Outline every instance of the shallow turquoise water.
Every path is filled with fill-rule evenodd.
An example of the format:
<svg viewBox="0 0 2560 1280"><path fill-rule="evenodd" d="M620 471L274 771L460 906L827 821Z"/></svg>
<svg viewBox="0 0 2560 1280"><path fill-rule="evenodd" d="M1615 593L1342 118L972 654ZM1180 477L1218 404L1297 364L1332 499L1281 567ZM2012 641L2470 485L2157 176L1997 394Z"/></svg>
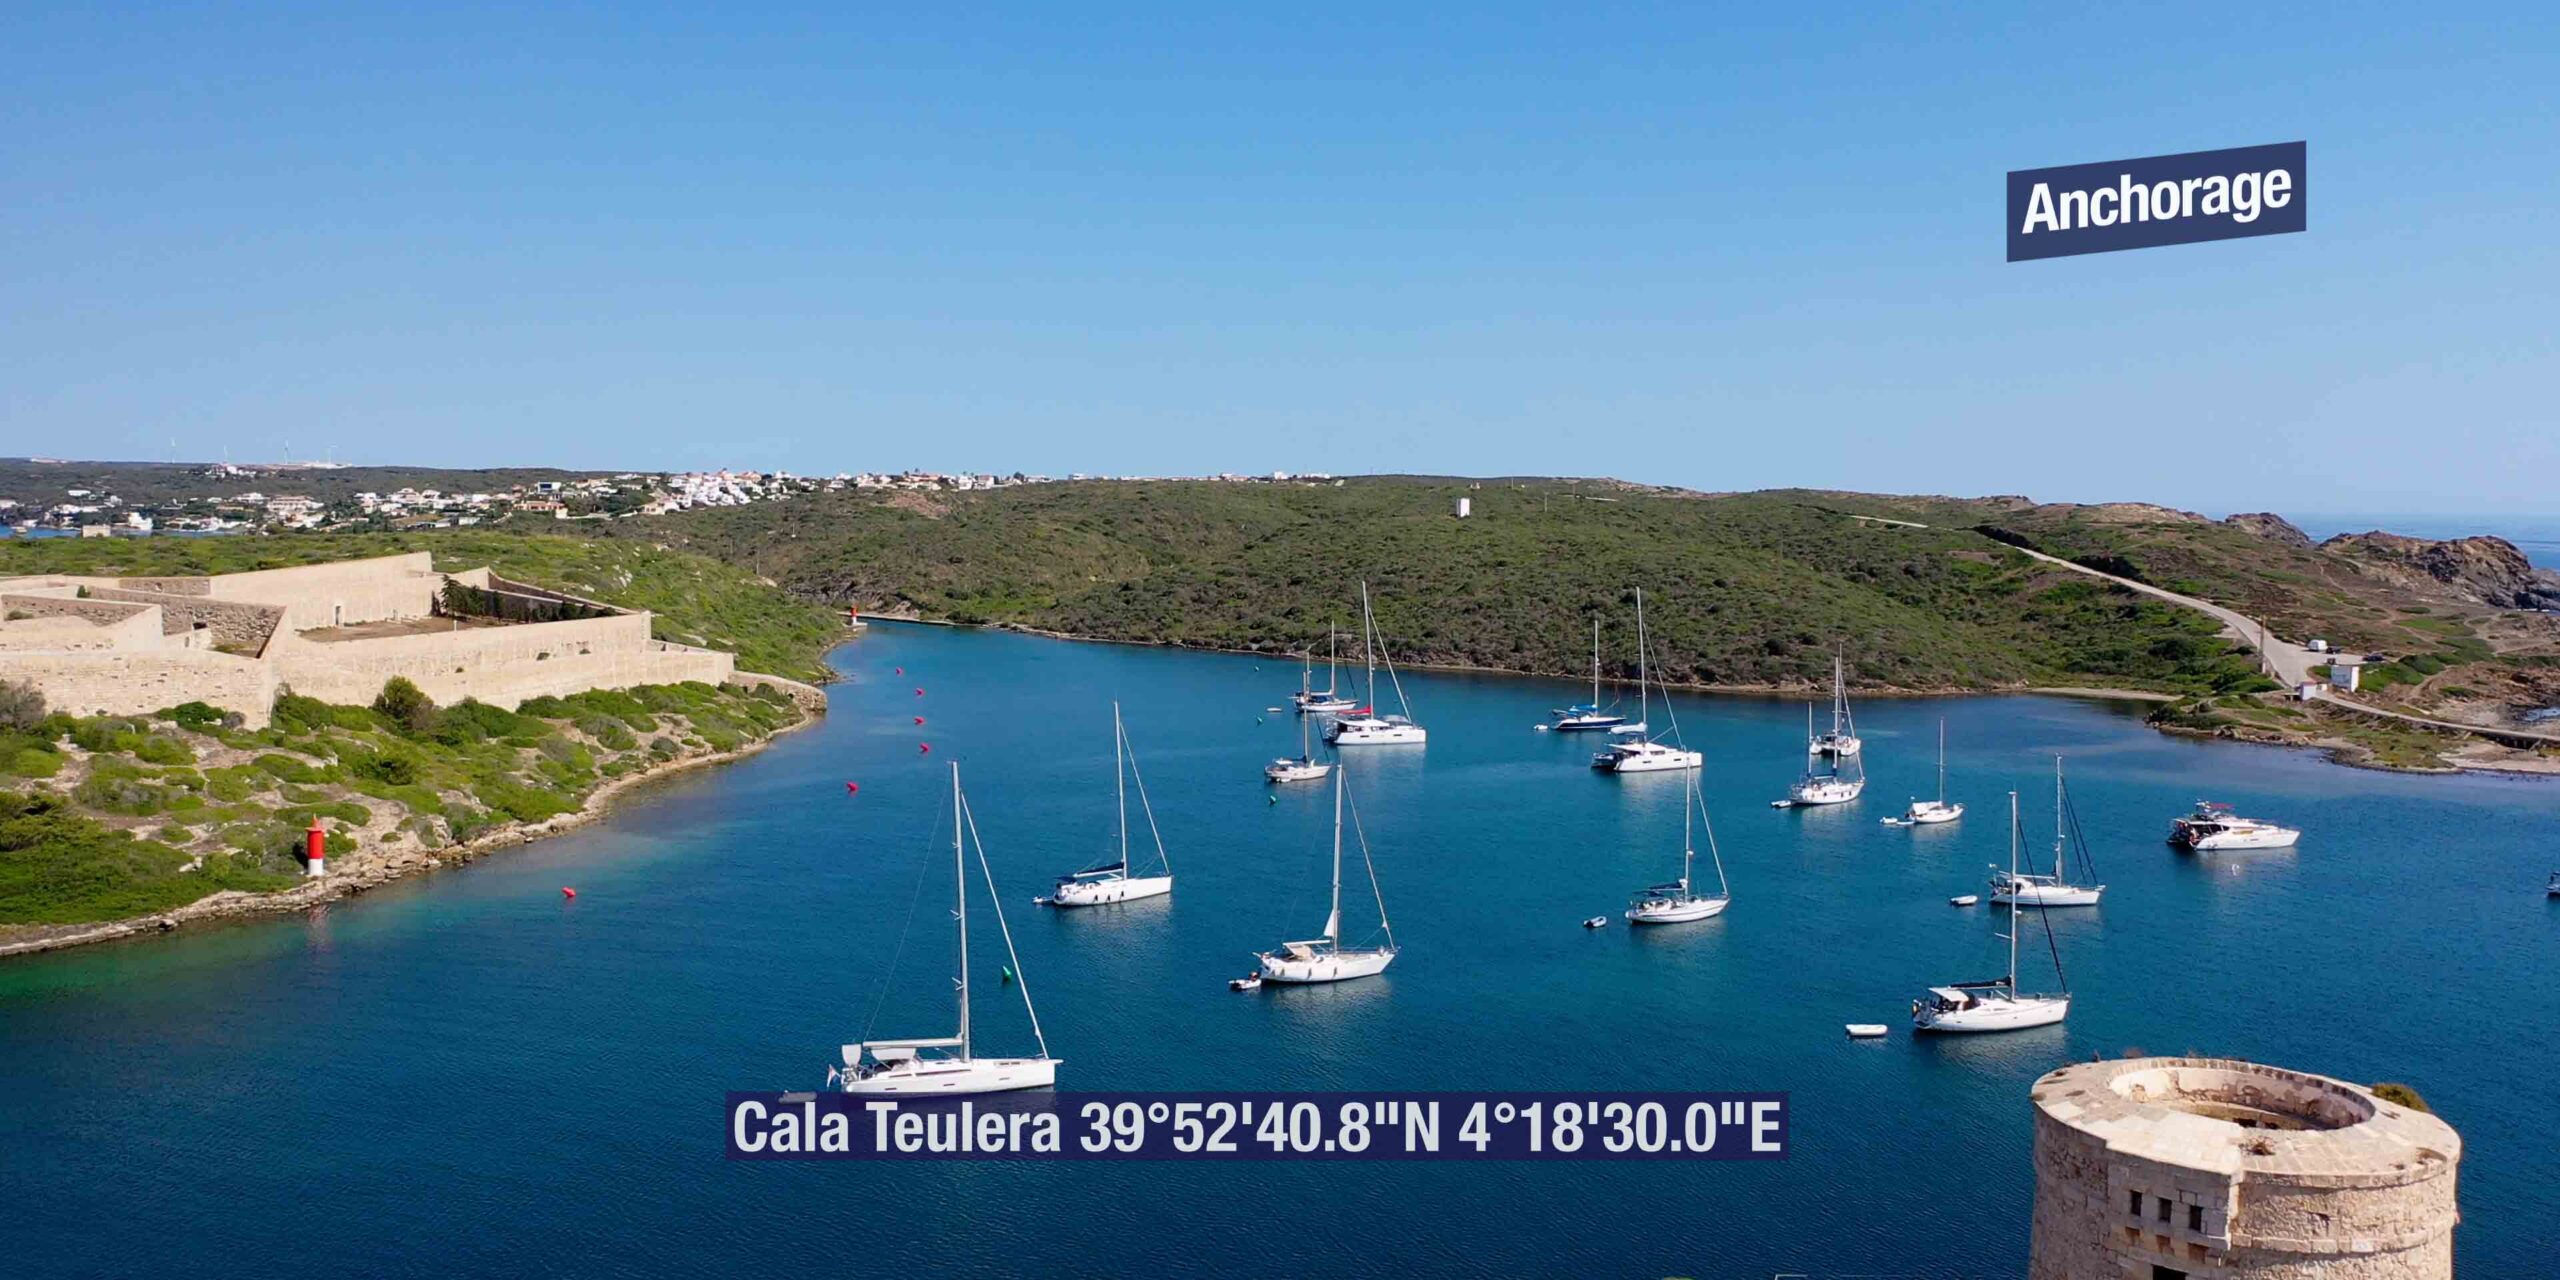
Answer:
<svg viewBox="0 0 2560 1280"><path fill-rule="evenodd" d="M1603 778L1582 767L1592 740L1529 731L1571 685L1428 674L1407 679L1432 744L1355 756L1354 784L1405 955L1384 979L1339 988L1228 993L1253 949L1321 926L1327 807L1322 787L1264 793L1259 763L1297 745L1282 663L886 625L842 651L832 716L743 764L657 784L588 830L299 917L0 965L0 1254L18 1274L360 1275L1109 1274L1216 1267L1243 1274L1996 1275L2022 1271L2028 1222L2029 1080L2065 1059L2139 1049L2236 1054L2363 1080L2409 1080L2464 1132L2462 1263L2467 1275L2530 1275L2546 1266L2560 1156L2547 1134L2560 984L2560 905L2546 900L2560 785L2347 771L2311 755L2159 737L2122 707L2031 697L1864 703L1869 798L1838 812L1769 810L1802 759L1799 705L1683 697L1737 899L1719 921L1642 933L1577 925L1676 870L1677 778ZM859 1038L912 905L916 931L876 1032L929 1035L948 1020L939 809L947 759L960 759L1066 1088L1715 1088L1792 1090L1795 1154L1772 1165L733 1166L721 1159L724 1090L815 1086L839 1042ZM2030 833L2050 827L2050 755L2062 751L2110 893L2098 911L2056 914L2077 1007L2062 1029L1923 1043L1903 1035L1905 1003L1925 983L1998 972L1993 918L1945 906L2003 856L2003 792L2025 792ZM1029 898L1109 844L1111 696L1121 698L1180 880L1174 899L1068 915L1033 910ZM2165 820L2205 793L2310 829L2300 851L2195 860L2161 843ZM1960 825L1913 833L1877 824L1930 780L1938 716L1947 717ZM1028 1050L1018 1003L983 1000L982 1047ZM1887 1042L1845 1042L1842 1022L1892 1022Z"/></svg>

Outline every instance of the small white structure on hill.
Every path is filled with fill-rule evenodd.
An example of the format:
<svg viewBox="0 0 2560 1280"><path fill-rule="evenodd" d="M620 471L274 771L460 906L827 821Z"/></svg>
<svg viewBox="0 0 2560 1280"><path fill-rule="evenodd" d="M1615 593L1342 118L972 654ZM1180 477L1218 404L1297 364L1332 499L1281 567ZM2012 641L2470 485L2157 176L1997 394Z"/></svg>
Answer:
<svg viewBox="0 0 2560 1280"><path fill-rule="evenodd" d="M2360 660L2350 655L2333 656L2329 664L2329 685L2343 692L2357 692L2360 682Z"/></svg>
<svg viewBox="0 0 2560 1280"><path fill-rule="evenodd" d="M1454 513L1456 518L1462 519L1469 518L1471 514L1471 498L1462 496L1456 499Z"/></svg>

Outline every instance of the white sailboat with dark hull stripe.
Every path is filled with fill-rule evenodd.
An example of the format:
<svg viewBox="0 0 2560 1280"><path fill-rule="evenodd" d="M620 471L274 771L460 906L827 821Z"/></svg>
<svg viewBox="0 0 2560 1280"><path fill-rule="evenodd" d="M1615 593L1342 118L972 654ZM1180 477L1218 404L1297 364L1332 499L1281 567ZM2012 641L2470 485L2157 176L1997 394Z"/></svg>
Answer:
<svg viewBox="0 0 2560 1280"><path fill-rule="evenodd" d="M1650 709L1649 638L1645 623L1643 591L1639 587L1635 592L1638 638L1640 713L1637 721L1610 729L1611 745L1592 757L1593 769L1620 775L1700 769L1704 755L1681 745L1676 717L1666 687L1664 712L1669 725L1668 741L1653 737L1649 728Z"/></svg>
<svg viewBox="0 0 2560 1280"><path fill-rule="evenodd" d="M2098 905L2106 886L2096 882L2096 871L2064 784L2061 757L2056 757L2056 817L2052 874L1994 870L1990 885L1994 903L2053 907ZM2069 848L2077 848L2082 881L2075 883L2069 874Z"/></svg>
<svg viewBox="0 0 2560 1280"><path fill-rule="evenodd" d="M1330 983L1373 976L1384 971L1398 954L1364 834L1354 827L1379 913L1379 929L1384 945L1351 947L1342 946L1341 904L1345 767L1335 772L1335 804L1332 855L1331 907L1320 938L1282 943L1274 951L1255 954L1260 966L1254 977L1266 982L1300 985Z"/></svg>
<svg viewBox="0 0 2560 1280"><path fill-rule="evenodd" d="M1337 713L1353 709L1357 704L1352 700L1342 696L1338 690L1336 654L1336 631L1328 625L1328 682L1323 690L1312 688L1311 651L1307 656L1306 664L1302 669L1302 688L1291 697L1295 709L1300 715Z"/></svg>
<svg viewBox="0 0 2560 1280"><path fill-rule="evenodd" d="M1122 720L1119 704L1113 703L1118 850L1113 861L1060 877L1044 904L1062 908L1097 906L1168 895L1174 882L1169 863ZM1130 854L1130 828L1126 806L1129 784L1134 779L1154 848L1153 874L1134 875Z"/></svg>
<svg viewBox="0 0 2560 1280"><path fill-rule="evenodd" d="M954 816L953 835L955 891L957 1034L943 1037L869 1040L842 1046L842 1067L829 1067L829 1082L847 1093L869 1095L955 1096L1054 1087L1059 1061L1049 1055L997 895L981 844L977 845L978 862L1039 1052L1030 1058L982 1058L973 1053L966 883L966 848L976 837L955 761L952 767Z"/></svg>
<svg viewBox="0 0 2560 1280"><path fill-rule="evenodd" d="M1596 616L1593 621L1592 674L1592 697L1589 703L1556 709L1553 729L1568 732L1608 729L1626 724L1626 717L1616 711L1614 706L1601 705L1600 621Z"/></svg>

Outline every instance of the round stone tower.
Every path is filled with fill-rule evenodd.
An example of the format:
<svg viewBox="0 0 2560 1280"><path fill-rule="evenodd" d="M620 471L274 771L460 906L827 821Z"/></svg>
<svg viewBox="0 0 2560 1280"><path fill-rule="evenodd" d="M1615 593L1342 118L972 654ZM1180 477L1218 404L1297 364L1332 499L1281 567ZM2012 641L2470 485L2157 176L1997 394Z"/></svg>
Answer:
<svg viewBox="0 0 2560 1280"><path fill-rule="evenodd" d="M2367 1089L2325 1077L2235 1060L2153 1057L2071 1065L2044 1076L2034 1085L2036 1198L2033 1213L2029 1280L2223 1280L2242 1277L2290 1280L2439 1280L2451 1277L2460 1137L2443 1120L2380 1099Z"/></svg>

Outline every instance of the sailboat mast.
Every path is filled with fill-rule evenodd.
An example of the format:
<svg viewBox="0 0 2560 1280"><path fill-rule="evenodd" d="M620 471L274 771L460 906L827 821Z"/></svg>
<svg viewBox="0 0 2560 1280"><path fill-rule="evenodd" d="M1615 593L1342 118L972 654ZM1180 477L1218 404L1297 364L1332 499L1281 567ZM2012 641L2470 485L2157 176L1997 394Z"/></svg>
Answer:
<svg viewBox="0 0 2560 1280"><path fill-rule="evenodd" d="M954 761L952 767L954 811L955 918L957 926L958 959L956 984L959 1019L959 1046L961 1060L971 1058L971 1031L965 861L963 847L963 831L965 818L958 762Z"/></svg>
<svg viewBox="0 0 2560 1280"><path fill-rule="evenodd" d="M1372 717L1378 714L1374 688L1376 656L1375 626L1365 581L1360 584L1364 629L1363 642L1364 660L1366 664L1366 697Z"/></svg>
<svg viewBox="0 0 2560 1280"><path fill-rule="evenodd" d="M1684 863L1681 881L1681 888L1684 895L1690 892L1694 860L1694 853L1690 796L1695 787L1695 775L1684 772Z"/></svg>
<svg viewBox="0 0 2560 1280"><path fill-rule="evenodd" d="M1946 803L1944 739L1945 722L1942 716L1939 728L1938 761L1938 801L1942 808Z"/></svg>
<svg viewBox="0 0 2560 1280"><path fill-rule="evenodd" d="M2008 933L2009 951L2007 971L2007 984L2012 997L2017 993L2017 936L2022 926L2021 916L2023 895L2015 889L2021 841L2018 794L2013 790L2009 795L2011 814L2010 850L2011 854L2010 883L2013 887L2011 895L2011 919Z"/></svg>
<svg viewBox="0 0 2560 1280"><path fill-rule="evenodd" d="M1125 735L1121 719L1120 706L1115 700L1113 707L1115 747L1115 785L1118 815L1119 853L1120 876L1124 879L1128 878L1129 870L1128 842L1128 824L1126 820L1126 784Z"/></svg>
<svg viewBox="0 0 2560 1280"><path fill-rule="evenodd" d="M1649 648L1643 610L1643 598L1641 588L1636 588L1635 593L1639 638L1640 724L1649 727L1649 673L1647 652Z"/></svg>
<svg viewBox="0 0 2560 1280"><path fill-rule="evenodd" d="M1332 867L1331 904L1324 935L1327 941L1338 946L1340 927L1340 895L1342 852L1343 780L1347 770L1337 767L1336 774Z"/></svg>
<svg viewBox="0 0 2560 1280"><path fill-rule="evenodd" d="M1600 704L1600 620L1595 616L1593 624L1592 703L1595 710Z"/></svg>

